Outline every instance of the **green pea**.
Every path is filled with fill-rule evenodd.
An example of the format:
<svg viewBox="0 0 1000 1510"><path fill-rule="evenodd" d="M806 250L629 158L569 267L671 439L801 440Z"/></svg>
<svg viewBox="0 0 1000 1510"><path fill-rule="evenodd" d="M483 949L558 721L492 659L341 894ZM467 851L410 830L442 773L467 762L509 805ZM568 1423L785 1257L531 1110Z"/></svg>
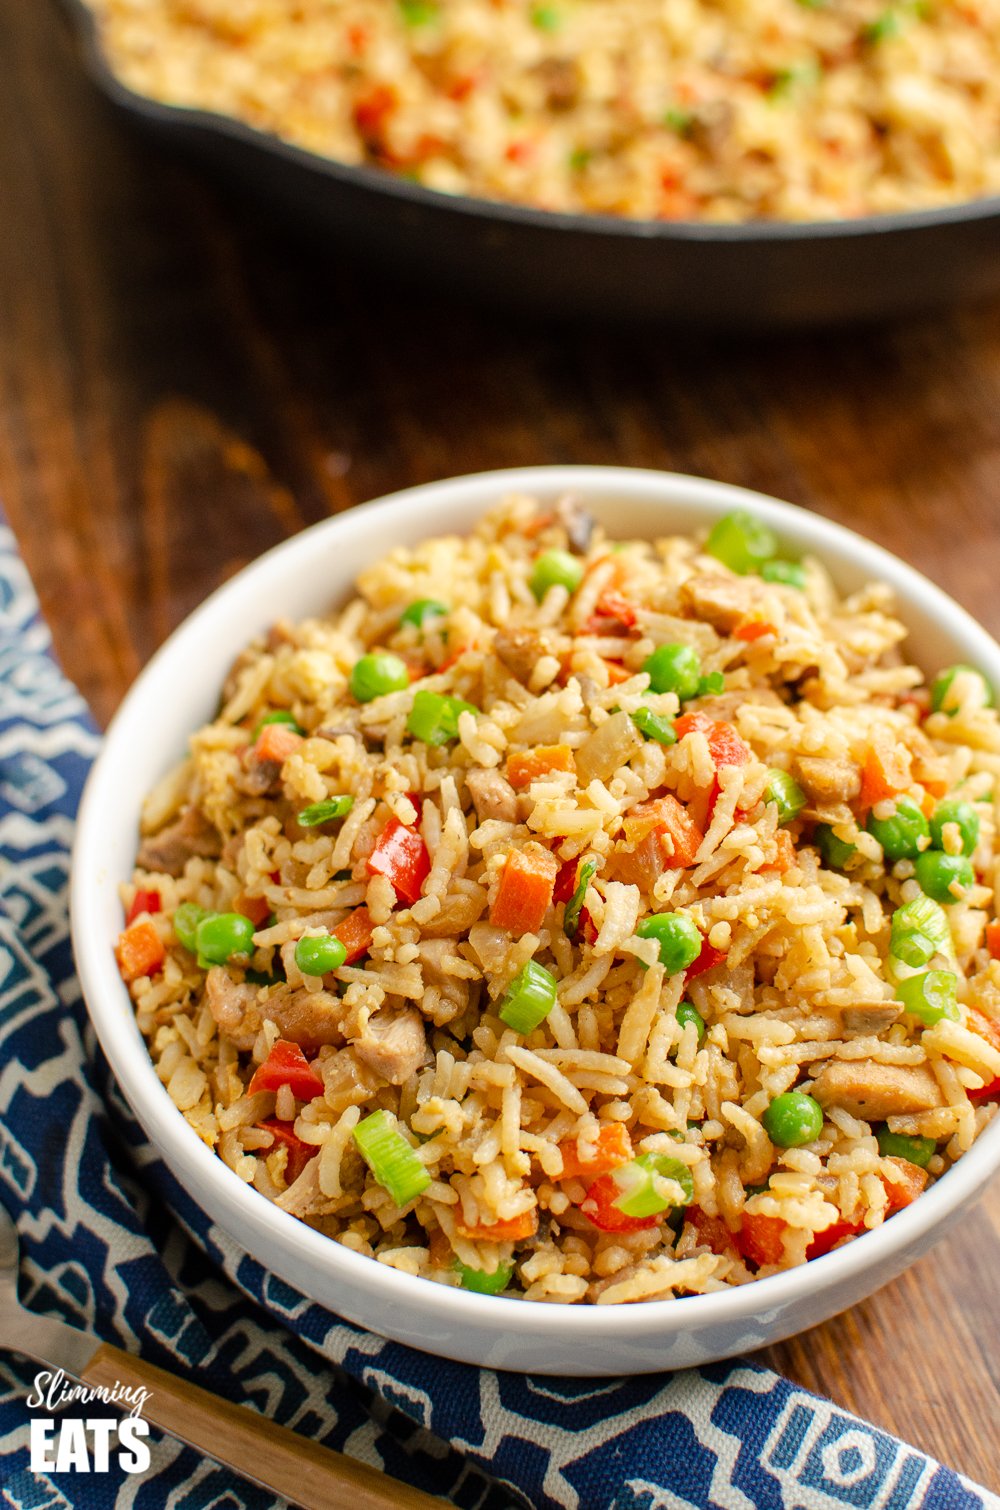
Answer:
<svg viewBox="0 0 1000 1510"><path fill-rule="evenodd" d="M952 905L959 899L951 890L955 884L964 892L974 885L975 875L971 861L964 855L949 855L937 850L928 850L917 858L915 865L916 879L924 893L943 905Z"/></svg>
<svg viewBox="0 0 1000 1510"><path fill-rule="evenodd" d="M709 535L705 549L739 575L758 570L764 563L777 555L778 541L773 531L747 510L737 510L718 520Z"/></svg>
<svg viewBox="0 0 1000 1510"><path fill-rule="evenodd" d="M400 625L410 625L419 628L429 619L444 617L450 612L448 606L437 600L429 599L418 599L413 602L405 609L400 618Z"/></svg>
<svg viewBox="0 0 1000 1510"><path fill-rule="evenodd" d="M542 553L535 561L529 579L529 585L536 599L541 602L553 586L563 586L571 596L580 585L584 574L584 563L578 558L564 550L554 549Z"/></svg>
<svg viewBox="0 0 1000 1510"><path fill-rule="evenodd" d="M640 938L655 938L659 944L659 960L670 975L683 971L696 960L701 951L703 940L699 929L691 918L681 913L662 913L645 918L638 926L636 932Z"/></svg>
<svg viewBox="0 0 1000 1510"><path fill-rule="evenodd" d="M191 952L195 952L197 948L196 936L198 925L209 915L206 909L192 902L183 902L176 908L173 919L173 926L176 936L182 945Z"/></svg>
<svg viewBox="0 0 1000 1510"><path fill-rule="evenodd" d="M347 951L343 943L337 937L326 935L299 938L295 948L295 961L303 975L320 976L340 968L346 961Z"/></svg>
<svg viewBox="0 0 1000 1510"><path fill-rule="evenodd" d="M818 1102L807 1094L795 1090L778 1095L769 1105L761 1119L766 1132L775 1145L786 1148L802 1146L814 1141L820 1136L823 1126L823 1111Z"/></svg>
<svg viewBox="0 0 1000 1510"><path fill-rule="evenodd" d="M198 925L196 932L196 946L199 960L221 965L226 963L235 956L246 956L252 953L255 926L251 920L238 913L231 912L217 914L211 913L204 917Z"/></svg>
<svg viewBox="0 0 1000 1510"><path fill-rule="evenodd" d="M938 804L930 821L930 832L933 844L936 848L943 849L943 831L946 824L954 824L958 826L962 840L962 851L964 855L971 856L976 848L980 830L980 817L970 803L956 799L948 799Z"/></svg>
<svg viewBox="0 0 1000 1510"><path fill-rule="evenodd" d="M253 740L256 741L265 726L273 724L282 724L287 725L296 733L303 735L305 732L291 712L286 709L278 709L265 714L259 721L253 732Z"/></svg>
<svg viewBox="0 0 1000 1510"><path fill-rule="evenodd" d="M778 559L764 562L760 569L760 575L767 582L790 586L803 591L807 584L806 570L798 563Z"/></svg>
<svg viewBox="0 0 1000 1510"><path fill-rule="evenodd" d="M991 707L995 704L994 690L978 670L966 664L959 663L940 673L931 685L930 691L932 712L942 711L953 717L960 707L956 693L951 690L956 677L961 673L964 681L967 676L975 678L981 685L981 706Z"/></svg>
<svg viewBox="0 0 1000 1510"><path fill-rule="evenodd" d="M690 1001L682 1000L676 1010L676 1020L683 1027L690 1023L694 1023L696 1029L697 1039L699 1046L704 1041L706 1030L706 1024L698 1010Z"/></svg>
<svg viewBox="0 0 1000 1510"><path fill-rule="evenodd" d="M866 824L867 830L879 843L887 861L894 862L904 859L915 859L922 853L919 841L930 837L929 825L920 808L910 799L904 797L897 799L895 815L880 820L871 813Z"/></svg>
<svg viewBox="0 0 1000 1510"><path fill-rule="evenodd" d="M779 825L792 823L807 804L806 794L798 783L787 771L773 768L769 773L769 781L764 793L765 804L773 803L777 806Z"/></svg>
<svg viewBox="0 0 1000 1510"><path fill-rule="evenodd" d="M698 695L701 677L701 662L697 653L691 646L680 644L665 644L656 648L643 664L641 669L649 675L651 691L658 693L675 692L681 702Z"/></svg>
<svg viewBox="0 0 1000 1510"><path fill-rule="evenodd" d="M823 863L829 868L843 870L851 858L857 851L855 845L838 837L831 826L827 824L818 824L814 832L814 842L820 853Z"/></svg>
<svg viewBox="0 0 1000 1510"><path fill-rule="evenodd" d="M531 17L532 24L538 29L544 32L551 33L558 31L562 24L562 17L557 7L549 5L541 4L532 8Z"/></svg>
<svg viewBox="0 0 1000 1510"><path fill-rule="evenodd" d="M399 0L400 9L404 20L407 25L413 27L420 27L428 24L438 19L439 12L438 5L430 0Z"/></svg>
<svg viewBox="0 0 1000 1510"><path fill-rule="evenodd" d="M358 702L366 703L389 693L406 689L409 685L409 673L405 664L399 657L387 652L377 652L365 655L356 662L350 674L350 691Z"/></svg>
<svg viewBox="0 0 1000 1510"><path fill-rule="evenodd" d="M908 1161L922 1168L926 1168L936 1151L936 1141L930 1138L892 1133L884 1123L876 1131L879 1152L884 1157L897 1157Z"/></svg>

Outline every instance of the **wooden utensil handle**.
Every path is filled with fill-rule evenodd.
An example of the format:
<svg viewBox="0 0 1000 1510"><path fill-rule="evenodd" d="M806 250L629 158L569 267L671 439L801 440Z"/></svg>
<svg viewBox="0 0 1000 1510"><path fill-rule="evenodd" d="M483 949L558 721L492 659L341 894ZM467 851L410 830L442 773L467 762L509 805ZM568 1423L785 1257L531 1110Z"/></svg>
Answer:
<svg viewBox="0 0 1000 1510"><path fill-rule="evenodd" d="M145 1419L243 1476L309 1510L440 1510L442 1501L274 1423L249 1408L233 1404L146 1361L103 1343L82 1375L89 1386L145 1388L150 1395L141 1413Z"/></svg>

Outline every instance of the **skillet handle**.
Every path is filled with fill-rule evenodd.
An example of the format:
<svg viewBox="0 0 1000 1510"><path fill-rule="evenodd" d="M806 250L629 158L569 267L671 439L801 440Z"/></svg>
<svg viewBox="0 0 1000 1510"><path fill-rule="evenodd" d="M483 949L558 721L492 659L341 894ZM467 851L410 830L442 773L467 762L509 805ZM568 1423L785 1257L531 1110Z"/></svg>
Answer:
<svg viewBox="0 0 1000 1510"><path fill-rule="evenodd" d="M245 1407L231 1403L148 1362L108 1344L101 1344L80 1376L88 1386L145 1388L150 1393L141 1415L153 1425L233 1470L238 1474L308 1510L439 1510L444 1502L342 1454L323 1447Z"/></svg>

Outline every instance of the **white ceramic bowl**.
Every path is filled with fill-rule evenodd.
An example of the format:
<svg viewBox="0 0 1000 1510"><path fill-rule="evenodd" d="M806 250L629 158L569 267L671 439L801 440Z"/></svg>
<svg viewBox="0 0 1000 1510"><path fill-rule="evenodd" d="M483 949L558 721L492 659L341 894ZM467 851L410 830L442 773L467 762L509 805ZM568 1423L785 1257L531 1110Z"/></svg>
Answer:
<svg viewBox="0 0 1000 1510"><path fill-rule="evenodd" d="M153 1069L111 951L122 924L117 887L132 871L141 799L181 752L188 734L213 715L224 676L239 649L278 615L296 619L325 610L347 594L355 574L392 546L446 531L463 531L503 493L522 490L549 500L570 489L616 534L650 536L702 527L737 506L749 507L776 530L789 551L820 555L844 590L877 578L892 584L911 634L911 654L928 672L957 661L974 663L1000 686L1000 647L952 600L899 560L858 536L803 510L730 486L681 476L613 468L541 467L431 483L330 519L278 546L224 585L176 631L135 683L115 719L86 788L72 862L73 941L82 985L97 1034L125 1095L154 1145L188 1192L233 1241L298 1290L354 1323L418 1348L481 1365L543 1373L603 1375L696 1365L771 1343L823 1321L890 1280L953 1227L954 1216L970 1207L1000 1164L1000 1117L934 1188L871 1234L803 1267L724 1293L622 1306L564 1306L482 1296L400 1273L340 1246L278 1209L246 1185L202 1143L171 1102Z"/></svg>

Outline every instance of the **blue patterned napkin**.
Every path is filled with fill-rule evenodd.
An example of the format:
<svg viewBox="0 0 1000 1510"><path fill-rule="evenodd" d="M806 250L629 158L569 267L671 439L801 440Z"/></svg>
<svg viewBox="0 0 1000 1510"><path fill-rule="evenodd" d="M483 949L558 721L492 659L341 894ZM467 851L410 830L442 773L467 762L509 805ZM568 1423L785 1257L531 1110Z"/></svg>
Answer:
<svg viewBox="0 0 1000 1510"><path fill-rule="evenodd" d="M590 1381L497 1374L437 1359L362 1332L301 1296L235 1249L174 1182L131 1117L96 1048L73 973L66 910L68 854L79 791L99 742L85 705L52 659L49 636L11 532L0 523L0 1198L16 1218L22 1243L22 1298L29 1307L90 1330L333 1447L342 1449L462 1506L491 1510L517 1505L543 1510L663 1510L667 1507L830 1510L964 1510L1000 1501L929 1458L755 1365L733 1362L673 1375ZM274 1510L273 1498L170 1441L152 1439L152 1464L139 1480L114 1469L90 1474L31 1471L27 1398L35 1366L0 1354L0 1506L17 1510Z"/></svg>

